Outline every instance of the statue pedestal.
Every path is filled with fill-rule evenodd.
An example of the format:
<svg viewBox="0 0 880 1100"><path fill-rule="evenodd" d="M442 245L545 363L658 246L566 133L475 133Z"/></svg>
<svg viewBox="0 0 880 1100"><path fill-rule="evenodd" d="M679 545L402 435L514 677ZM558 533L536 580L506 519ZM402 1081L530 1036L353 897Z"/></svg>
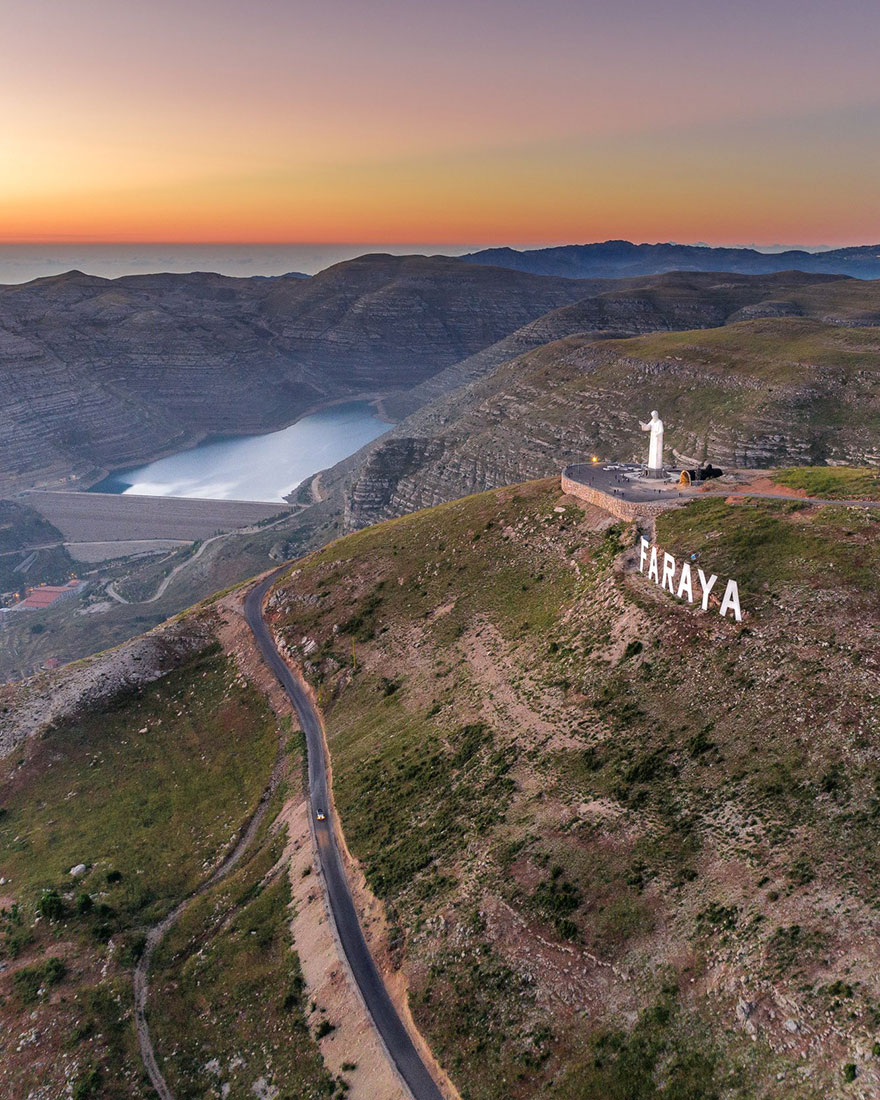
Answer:
<svg viewBox="0 0 880 1100"><path fill-rule="evenodd" d="M646 467L643 472L642 476L649 479L657 479L661 480L667 477L666 471L662 468L658 468Z"/></svg>

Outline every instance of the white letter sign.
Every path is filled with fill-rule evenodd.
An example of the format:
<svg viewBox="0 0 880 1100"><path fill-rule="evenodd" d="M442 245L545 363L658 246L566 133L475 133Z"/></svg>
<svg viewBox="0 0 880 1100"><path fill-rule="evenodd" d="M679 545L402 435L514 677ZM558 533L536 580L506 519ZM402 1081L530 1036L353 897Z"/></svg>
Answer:
<svg viewBox="0 0 880 1100"><path fill-rule="evenodd" d="M648 564L647 576L663 589L679 599L687 599L688 603L694 604L694 582L691 563L686 561L682 564L676 590L675 578L678 565L673 555L661 550L644 536L640 536L639 572L644 573L647 560ZM729 579L720 606L720 615L726 618L731 611L736 622L743 621L737 581ZM696 567L701 588L701 610L708 611L711 592L718 581L718 576L713 573L707 576L702 568ZM659 562L662 553L662 574ZM692 559L698 558L699 554L692 554Z"/></svg>
<svg viewBox="0 0 880 1100"><path fill-rule="evenodd" d="M652 546L648 574L649 579L653 579L659 585L658 549L656 546Z"/></svg>
<svg viewBox="0 0 880 1100"><path fill-rule="evenodd" d="M724 617L729 607L733 610L735 621L740 622L742 619L737 582L731 579L728 583L721 605L720 613Z"/></svg>
<svg viewBox="0 0 880 1100"><path fill-rule="evenodd" d="M717 581L717 575L713 575L707 580L702 568L698 568L698 574L702 590L702 610L708 610L708 605L709 595L713 586Z"/></svg>
<svg viewBox="0 0 880 1100"><path fill-rule="evenodd" d="M682 566L681 574L677 594L680 600L686 593L688 602L693 603L693 595L691 565L686 561Z"/></svg>

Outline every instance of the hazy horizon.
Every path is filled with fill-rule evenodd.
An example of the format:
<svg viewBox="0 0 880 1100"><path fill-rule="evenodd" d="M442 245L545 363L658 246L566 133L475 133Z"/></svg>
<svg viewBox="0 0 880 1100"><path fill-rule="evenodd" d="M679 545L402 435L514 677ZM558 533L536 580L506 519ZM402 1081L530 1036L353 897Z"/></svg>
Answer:
<svg viewBox="0 0 880 1100"><path fill-rule="evenodd" d="M0 285L13 285L74 270L105 278L119 278L127 275L208 271L235 277L276 276L296 272L312 276L333 264L371 252L385 252L395 255L415 254L457 256L484 248L505 247L529 250L592 242L471 244L388 242L355 242L348 244L192 244L128 242L115 244L114 243L0 244ZM704 242L635 242L640 243L674 243L707 247L751 248L766 253L793 250L816 252L827 250L828 246L734 244L726 245L708 245Z"/></svg>

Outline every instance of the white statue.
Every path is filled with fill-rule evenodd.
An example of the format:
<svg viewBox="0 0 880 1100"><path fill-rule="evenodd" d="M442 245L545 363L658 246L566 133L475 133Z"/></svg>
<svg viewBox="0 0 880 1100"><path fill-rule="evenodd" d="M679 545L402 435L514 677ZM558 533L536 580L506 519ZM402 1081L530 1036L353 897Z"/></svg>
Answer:
<svg viewBox="0 0 880 1100"><path fill-rule="evenodd" d="M648 470L660 473L663 468L663 438L664 426L657 410L652 410L650 422L639 422L642 430L651 432L648 463Z"/></svg>

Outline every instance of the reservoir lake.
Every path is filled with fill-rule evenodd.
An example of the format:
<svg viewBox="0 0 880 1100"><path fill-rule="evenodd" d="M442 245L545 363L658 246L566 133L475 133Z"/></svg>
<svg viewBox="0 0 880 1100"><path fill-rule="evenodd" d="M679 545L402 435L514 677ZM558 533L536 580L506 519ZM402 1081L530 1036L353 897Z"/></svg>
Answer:
<svg viewBox="0 0 880 1100"><path fill-rule="evenodd" d="M348 402L306 416L284 429L267 434L217 439L144 465L116 471L91 488L93 492L254 501L281 502L306 478L337 463L389 429L391 425L379 419L373 407L368 402Z"/></svg>

